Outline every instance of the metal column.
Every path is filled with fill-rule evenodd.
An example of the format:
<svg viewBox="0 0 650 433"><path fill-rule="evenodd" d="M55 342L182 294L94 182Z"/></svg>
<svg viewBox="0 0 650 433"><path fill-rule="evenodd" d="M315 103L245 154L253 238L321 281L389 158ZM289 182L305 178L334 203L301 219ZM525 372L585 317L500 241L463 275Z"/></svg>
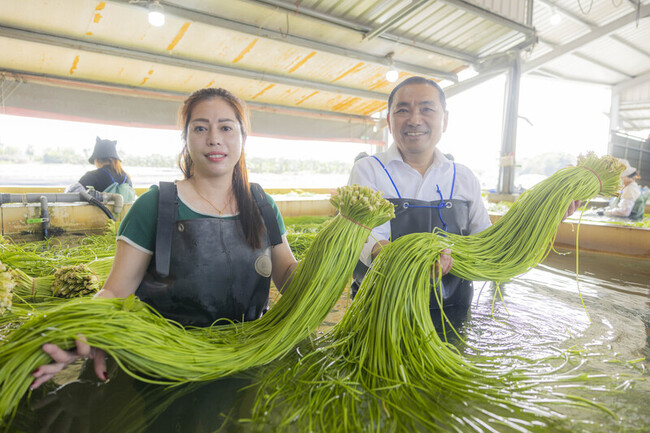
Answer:
<svg viewBox="0 0 650 433"><path fill-rule="evenodd" d="M497 190L498 194L512 194L514 191L514 181L515 159L517 128L519 96L521 76L521 61L519 52L518 51L513 54L513 61L509 71L506 86L506 98L505 102L500 165L499 179Z"/></svg>

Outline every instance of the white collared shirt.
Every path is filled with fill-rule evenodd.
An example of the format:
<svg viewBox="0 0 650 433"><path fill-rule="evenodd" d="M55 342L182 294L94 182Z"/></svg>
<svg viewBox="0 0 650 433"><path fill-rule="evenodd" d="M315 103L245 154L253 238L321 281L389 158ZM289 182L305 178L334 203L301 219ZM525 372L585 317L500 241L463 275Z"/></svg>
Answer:
<svg viewBox="0 0 650 433"><path fill-rule="evenodd" d="M426 201L434 201L441 200L435 185L439 186L444 199L450 198L454 173L453 163L436 147L434 154L434 161L423 176L403 160L397 147L394 143L388 150L375 155L389 172L401 197ZM487 210L481 198L481 190L479 181L469 168L461 164L456 163L456 174L452 198L467 201L469 205L469 224L470 234L478 233L491 225ZM389 177L379 163L373 157L365 157L356 162L349 177L348 185L356 184L366 186L384 193L384 198L398 198L398 194ZM364 247L360 258L363 263L369 266L371 262L370 252L377 241L390 239L390 221L373 230Z"/></svg>
<svg viewBox="0 0 650 433"><path fill-rule="evenodd" d="M619 201L615 207L606 209L604 214L608 216L614 216L629 217L637 200L641 194L641 190L639 186L636 182L632 182L623 188L621 192Z"/></svg>

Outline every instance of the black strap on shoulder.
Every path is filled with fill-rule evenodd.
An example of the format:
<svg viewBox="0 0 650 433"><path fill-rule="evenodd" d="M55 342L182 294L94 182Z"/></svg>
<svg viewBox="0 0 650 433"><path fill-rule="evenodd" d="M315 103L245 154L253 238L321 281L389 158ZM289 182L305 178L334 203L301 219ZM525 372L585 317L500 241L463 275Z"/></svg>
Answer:
<svg viewBox="0 0 650 433"><path fill-rule="evenodd" d="M271 245L274 246L282 243L282 238L280 232L279 225L274 210L269 202L263 189L258 183L250 183L251 192L261 214L268 233Z"/></svg>
<svg viewBox="0 0 650 433"><path fill-rule="evenodd" d="M161 277L165 277L169 276L171 255L172 238L175 227L178 203L176 185L172 182L160 182L159 187L159 195L155 252L155 265L156 271Z"/></svg>

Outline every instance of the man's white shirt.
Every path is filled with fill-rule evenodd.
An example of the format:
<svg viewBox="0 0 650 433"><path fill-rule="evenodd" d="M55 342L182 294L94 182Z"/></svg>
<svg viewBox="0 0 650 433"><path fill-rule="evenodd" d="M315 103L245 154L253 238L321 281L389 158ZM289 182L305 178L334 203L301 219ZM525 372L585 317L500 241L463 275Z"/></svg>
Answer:
<svg viewBox="0 0 650 433"><path fill-rule="evenodd" d="M433 163L423 176L404 161L395 143L388 150L375 155L389 172L395 186L380 164L373 157L366 157L356 162L349 177L348 185L356 184L366 186L378 191L382 191L384 199L398 198L396 186L402 198L414 199L426 201L436 201L441 199L436 187L437 185L445 200L450 199L453 181L453 199L468 201L469 207L470 234L478 233L491 225L487 210L481 198L481 190L479 181L469 168L461 164L456 163L456 174L454 183L454 169L452 161L445 157L439 149L435 149ZM390 236L390 221L373 230L364 246L360 259L368 267L371 262L371 251L376 242L380 240L388 240Z"/></svg>

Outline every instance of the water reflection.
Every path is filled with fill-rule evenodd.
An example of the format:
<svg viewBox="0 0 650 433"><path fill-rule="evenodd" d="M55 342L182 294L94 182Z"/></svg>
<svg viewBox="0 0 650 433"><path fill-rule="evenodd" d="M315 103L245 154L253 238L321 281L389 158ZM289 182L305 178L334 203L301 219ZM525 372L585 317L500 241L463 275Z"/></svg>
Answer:
<svg viewBox="0 0 650 433"><path fill-rule="evenodd" d="M460 339L447 331L447 337L469 358L480 355L481 364L497 371L514 368L534 374L553 371L563 375L584 374L581 387L569 381L564 384L544 384L543 375L535 386L595 401L613 410L615 417L589 409L557 407L558 420L571 423L571 432L650 431L650 385L647 360L637 360L650 357L650 261L580 252L580 277L577 283L575 274L576 258L572 254L561 256L552 253L544 263L526 274L501 285L475 283L475 296L470 312L449 315L459 333ZM255 392L253 372L249 374L208 383L190 384L171 388L140 383L123 374L113 373L110 383L100 384L83 374L82 379L55 389L37 392L23 402L12 428L27 432L169 432L250 431L255 427L240 420L248 418Z"/></svg>
<svg viewBox="0 0 650 433"><path fill-rule="evenodd" d="M254 374L249 374L230 377L210 382L191 383L172 387L144 383L134 379L113 365L108 383L101 383L95 378L91 367L83 366L80 377L57 388L50 383L49 389L35 392L30 401L21 406L12 427L19 431L45 433L146 433L211 432L223 429L230 432L237 421L248 417L248 413L241 412L250 409L255 392L252 385Z"/></svg>

